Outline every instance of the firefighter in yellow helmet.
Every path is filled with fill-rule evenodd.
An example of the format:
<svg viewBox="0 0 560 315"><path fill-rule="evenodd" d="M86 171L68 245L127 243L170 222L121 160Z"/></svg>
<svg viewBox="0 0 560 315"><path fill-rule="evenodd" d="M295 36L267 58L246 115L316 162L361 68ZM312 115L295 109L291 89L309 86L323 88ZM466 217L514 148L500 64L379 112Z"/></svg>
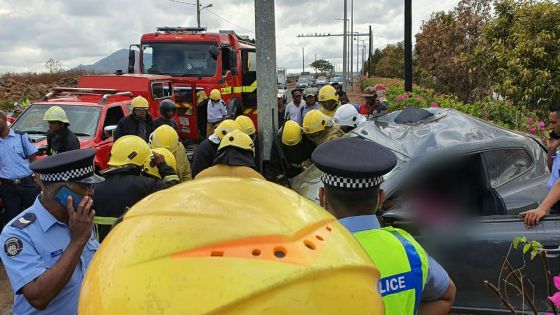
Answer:
<svg viewBox="0 0 560 315"><path fill-rule="evenodd" d="M166 164L170 167L177 173L177 166L175 156L168 149L164 148L151 148L152 154L145 160L143 170L143 174L147 176L152 176L165 182L170 182L174 181L176 183L180 182L179 176L175 175L169 175L162 178L162 177L155 163L155 157L153 154L154 152L163 156Z"/></svg>
<svg viewBox="0 0 560 315"><path fill-rule="evenodd" d="M333 86L329 85L325 85L320 89L319 94L318 100L321 106L320 111L332 119L337 109L340 105L339 97L338 96L336 90Z"/></svg>
<svg viewBox="0 0 560 315"><path fill-rule="evenodd" d="M83 281L78 310L81 315L130 314L264 314L384 314L384 306L377 288L379 272L362 248L334 217L314 203L291 190L263 180L242 178L226 178L220 177L192 181L155 194L136 204L115 227L98 251Z"/></svg>
<svg viewBox="0 0 560 315"><path fill-rule="evenodd" d="M145 162L152 154L154 164L158 169L161 178L176 175L175 171L166 164L164 157L160 154L151 152L147 142L136 136L128 135L120 138L113 144L110 159L108 163L110 167L102 172L106 181L94 186L97 196L93 207L96 211L94 222L98 230L99 241L102 241L109 231L113 223L130 207L143 198L155 192L170 187L177 182L165 182L159 179L142 175L142 171Z"/></svg>
<svg viewBox="0 0 560 315"><path fill-rule="evenodd" d="M131 105L132 111L129 116L123 118L118 122L117 127L114 133L114 138L115 142L119 138L125 135L136 135L148 142L148 138L154 129L154 124L151 116L148 110L149 106L148 100L141 96L137 96L132 100Z"/></svg>
<svg viewBox="0 0 560 315"><path fill-rule="evenodd" d="M240 130L241 128L234 120L226 119L218 125L211 136L200 143L193 155L192 176L194 178L202 171L213 165L222 138L228 133L234 130Z"/></svg>
<svg viewBox="0 0 560 315"><path fill-rule="evenodd" d="M220 176L256 178L263 179L265 178L255 170L256 168L254 157L255 153L255 147L251 138L246 134L240 130L235 130L225 135L221 141L215 160L215 165L204 170L197 175L195 179Z"/></svg>
<svg viewBox="0 0 560 315"><path fill-rule="evenodd" d="M248 135L249 135L255 145L255 163L258 171L260 169L260 156L259 151L260 153L258 134L253 121L250 117L243 115L239 115L235 120L239 125L242 131Z"/></svg>
<svg viewBox="0 0 560 315"><path fill-rule="evenodd" d="M280 131L279 140L279 145L273 147L269 166L266 170L265 177L270 180L280 183L285 183L299 174L304 171L306 167L310 165L310 158L315 146L303 133L301 126L296 121L287 120Z"/></svg>
<svg viewBox="0 0 560 315"><path fill-rule="evenodd" d="M341 138L344 136L344 132L337 126L333 123L332 119L324 114L318 110L312 110L304 117L303 124L303 131L316 146L329 141Z"/></svg>
<svg viewBox="0 0 560 315"><path fill-rule="evenodd" d="M155 130L150 136L149 141L150 148L164 148L172 152L175 158L177 167L176 172L182 182L192 179L191 166L187 157L185 147L179 140L176 130L167 125L162 125Z"/></svg>
<svg viewBox="0 0 560 315"><path fill-rule="evenodd" d="M46 153L48 155L52 155L72 150L80 149L80 143L77 137L69 128L70 123L64 110L58 106L52 106L45 113L43 120L48 122L47 142Z"/></svg>
<svg viewBox="0 0 560 315"><path fill-rule="evenodd" d="M215 127L226 118L227 114L227 109L224 102L221 98L221 92L217 89L213 89L210 93L210 98L207 104L207 131L206 136L208 137L213 134Z"/></svg>

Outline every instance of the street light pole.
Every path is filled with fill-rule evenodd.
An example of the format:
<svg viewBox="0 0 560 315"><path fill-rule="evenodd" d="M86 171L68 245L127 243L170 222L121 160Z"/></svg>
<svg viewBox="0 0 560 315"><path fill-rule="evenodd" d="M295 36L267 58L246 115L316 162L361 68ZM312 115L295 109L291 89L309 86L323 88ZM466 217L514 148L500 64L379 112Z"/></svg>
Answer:
<svg viewBox="0 0 560 315"><path fill-rule="evenodd" d="M405 28L404 33L405 37L404 44L404 52L405 58L404 62L405 86L405 92L412 92L412 20L412 0L405 0L405 10L404 14L405 20Z"/></svg>
<svg viewBox="0 0 560 315"><path fill-rule="evenodd" d="M346 90L347 78L347 0L344 0L344 21L343 26L344 24L343 33L343 39L344 37L343 44L343 87L342 85L343 90Z"/></svg>
<svg viewBox="0 0 560 315"><path fill-rule="evenodd" d="M350 74L352 85L351 87L353 92L354 71L353 52L353 41L354 37L353 22L353 0L351 0L351 9L350 28L350 55Z"/></svg>
<svg viewBox="0 0 560 315"><path fill-rule="evenodd" d="M200 8L201 4L200 6L200 0L197 0L197 24L199 29L201 27L200 14L200 10L201 12Z"/></svg>

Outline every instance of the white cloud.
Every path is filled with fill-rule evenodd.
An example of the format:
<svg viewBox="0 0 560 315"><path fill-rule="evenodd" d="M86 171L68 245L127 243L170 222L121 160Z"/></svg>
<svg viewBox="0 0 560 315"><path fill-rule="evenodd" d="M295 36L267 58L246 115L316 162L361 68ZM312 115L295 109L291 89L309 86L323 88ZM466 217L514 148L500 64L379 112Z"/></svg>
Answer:
<svg viewBox="0 0 560 315"><path fill-rule="evenodd" d="M156 26L196 26L196 13L195 6L164 0L25 0L0 0L0 20L2 24L0 31L0 72L17 71L45 71L44 64L48 58L60 59L66 68L93 63L115 51L139 42L141 34L155 31ZM299 33L342 33L343 22L335 19L343 17L343 0L325 0L319 3L311 0L275 0L277 65L301 72L302 62L301 47L305 46L305 62L307 67L315 57L328 59L337 64L342 64L342 37L314 38L295 38ZM369 24L373 26L374 48L381 48L390 43L395 43L403 39L403 0L354 0L354 32L367 32ZM244 29L254 31L254 0L202 0L203 4L214 4L211 8L201 11L202 24L208 26L209 32L224 29L233 29L239 34L255 35ZM419 31L422 20L427 20L433 11L451 10L459 0L416 0L413 4L413 33ZM184 0L183 2L193 3L197 0Z"/></svg>

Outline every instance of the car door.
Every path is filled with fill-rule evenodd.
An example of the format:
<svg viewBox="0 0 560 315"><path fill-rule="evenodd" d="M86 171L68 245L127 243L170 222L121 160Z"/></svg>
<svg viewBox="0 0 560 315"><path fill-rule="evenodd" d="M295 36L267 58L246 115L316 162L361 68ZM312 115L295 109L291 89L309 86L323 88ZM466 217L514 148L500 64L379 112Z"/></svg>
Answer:
<svg viewBox="0 0 560 315"><path fill-rule="evenodd" d="M487 188L479 191L482 200L475 200L471 203L463 203L462 206L472 204L471 208L464 209L465 213L457 217L455 221L440 225L423 225L416 215L402 203L381 216L385 224L402 228L410 232L424 247L447 271L457 288L457 294L454 307L457 311L486 314L492 311L508 313L494 294L484 286L484 280L489 281L497 286L505 286L504 282L498 280L503 263L503 259L508 253L513 239L520 236L541 242L545 248L549 250L549 264L553 274L558 274L560 265L558 255L560 243L560 216L551 216L535 229L527 229L524 225L522 219L515 214L504 210L494 199L502 200L496 194L497 190L492 187L492 183L496 184L496 176L509 176L514 179L523 175L526 168L533 168L532 161L522 163L517 159L502 159L500 163L518 163L520 173L511 171L505 172L491 172L494 177L490 177L485 163L489 160L483 158L484 151L467 159L469 164L461 164L460 159L450 165L456 164L458 169L465 169L470 165L466 172L471 176L454 176L453 183L447 186L472 186L476 184L477 188ZM523 271L535 285L534 296L538 299L536 303L541 311L547 310L546 291L542 262L526 260L526 267ZM512 286L508 288L510 302L519 310L523 309L523 301ZM509 256L514 269L523 266L523 257L518 250ZM525 192L519 188L517 193L522 197ZM452 204L448 204L448 209L457 208ZM525 195L523 201L532 200ZM527 189L534 189L530 182ZM525 310L529 309L525 300ZM476 165L477 157L480 165ZM533 296L532 288L529 294ZM508 281L513 282L511 276ZM471 181L476 177L476 182Z"/></svg>
<svg viewBox="0 0 560 315"><path fill-rule="evenodd" d="M125 115L122 104L118 103L120 104L115 104L107 108L104 114L102 117L103 121L102 128L100 128L100 141L97 145L97 156L99 167L102 169L106 168L110 156L110 152L112 147L113 142L113 138L112 134L106 133L104 128L111 126L116 126L118 123Z"/></svg>

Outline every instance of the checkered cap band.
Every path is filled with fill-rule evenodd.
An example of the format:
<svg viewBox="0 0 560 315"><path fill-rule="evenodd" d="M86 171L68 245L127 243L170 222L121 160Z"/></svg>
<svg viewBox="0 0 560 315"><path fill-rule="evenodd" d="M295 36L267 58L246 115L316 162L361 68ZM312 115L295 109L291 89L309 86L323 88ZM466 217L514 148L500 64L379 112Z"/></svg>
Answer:
<svg viewBox="0 0 560 315"><path fill-rule="evenodd" d="M339 188L348 189L366 189L375 187L380 185L384 180L382 176L370 178L350 178L337 176L323 173L321 179L324 184L328 186Z"/></svg>
<svg viewBox="0 0 560 315"><path fill-rule="evenodd" d="M46 182L62 182L76 180L85 178L93 175L95 170L94 164L87 167L76 169L66 171L57 173L44 174L40 174L41 181Z"/></svg>

